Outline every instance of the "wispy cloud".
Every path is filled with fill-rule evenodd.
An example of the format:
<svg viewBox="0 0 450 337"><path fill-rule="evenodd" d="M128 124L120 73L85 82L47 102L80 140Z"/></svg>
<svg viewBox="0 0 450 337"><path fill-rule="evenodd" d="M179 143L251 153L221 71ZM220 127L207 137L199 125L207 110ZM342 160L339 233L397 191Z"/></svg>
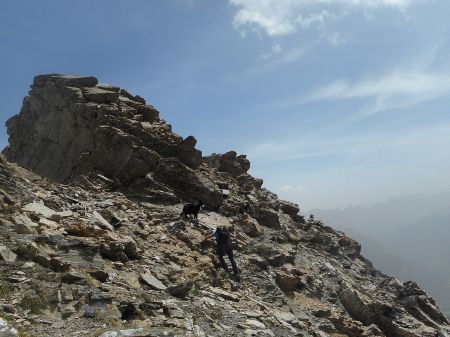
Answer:
<svg viewBox="0 0 450 337"><path fill-rule="evenodd" d="M315 90L301 100L304 102L329 100L344 100L360 98L368 98L373 100L371 107L365 113L374 113L395 108L402 108L411 106L445 96L450 95L450 73L437 73L413 70L409 71L401 70L403 71L395 71L376 78L360 80L361 81L351 82L347 80L337 80L321 88Z"/></svg>
<svg viewBox="0 0 450 337"><path fill-rule="evenodd" d="M309 47L303 47L282 48L281 46L274 44L270 52L259 55L260 60L258 60L258 63L238 73L232 73L227 75L222 78L225 81L230 81L241 80L244 78L250 78L254 76L269 72L278 67L287 66L292 64L302 59L302 57L309 51Z"/></svg>
<svg viewBox="0 0 450 337"><path fill-rule="evenodd" d="M229 2L232 6L236 6L238 10L233 19L233 25L238 28L248 25L253 25L264 30L269 36L280 36L292 33L296 30L295 13L299 6L299 1L291 0L230 0Z"/></svg>
<svg viewBox="0 0 450 337"><path fill-rule="evenodd" d="M317 13L313 13L309 15L305 15L299 14L295 21L301 28L309 28L315 25L319 25L323 24L327 21L335 18L336 16L337 15L331 13L326 10L323 10Z"/></svg>
<svg viewBox="0 0 450 337"><path fill-rule="evenodd" d="M281 45L277 42L273 44L270 52L261 55L261 57L262 59L267 60L273 56L277 54L281 53L282 49Z"/></svg>
<svg viewBox="0 0 450 337"><path fill-rule="evenodd" d="M286 184L277 188L277 191L285 194L296 193L300 193L305 191L308 189L304 186L302 185L298 185Z"/></svg>
<svg viewBox="0 0 450 337"><path fill-rule="evenodd" d="M293 33L300 28L308 28L315 25L321 25L342 14L342 12L360 9L367 10L377 8L395 8L403 11L413 3L420 0L302 0L229 0L229 4L238 8L233 20L233 25L237 28L249 27L252 29L259 29L263 31L268 35L274 37L286 35Z"/></svg>
<svg viewBox="0 0 450 337"><path fill-rule="evenodd" d="M394 129L383 131L356 133L349 130L341 130L339 134L333 133L332 129L317 130L313 133L302 136L295 135L283 140L274 140L269 142L257 144L249 148L246 152L251 160L256 162L260 160L265 164L302 159L312 159L322 157L335 156L359 158L366 157L381 160L387 156L395 156L402 153L414 154L424 149L431 149L438 152L450 147L450 124L424 126L408 130L402 130Z"/></svg>

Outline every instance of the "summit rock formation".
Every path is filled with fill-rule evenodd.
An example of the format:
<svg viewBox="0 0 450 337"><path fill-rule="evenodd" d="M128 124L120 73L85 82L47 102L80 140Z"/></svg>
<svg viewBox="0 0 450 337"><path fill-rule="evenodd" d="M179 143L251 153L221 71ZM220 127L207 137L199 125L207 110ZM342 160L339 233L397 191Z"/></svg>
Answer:
<svg viewBox="0 0 450 337"><path fill-rule="evenodd" d="M0 309L0 336L211 336L450 337L450 324L431 297L412 281L403 283L378 271L360 254L361 246L343 233L318 222L304 220L298 205L281 199L263 187L263 181L248 174L250 163L246 157L233 151L203 157L192 135L184 139L173 132L171 126L161 118L158 111L143 99L115 86L99 84L96 78L52 74L36 76L19 114L7 121L9 144L0 157ZM233 225L240 231L236 255L242 274L240 283L219 267L212 243L204 242L203 237L218 225ZM198 223L180 217L183 202L203 201L206 207L200 211Z"/></svg>

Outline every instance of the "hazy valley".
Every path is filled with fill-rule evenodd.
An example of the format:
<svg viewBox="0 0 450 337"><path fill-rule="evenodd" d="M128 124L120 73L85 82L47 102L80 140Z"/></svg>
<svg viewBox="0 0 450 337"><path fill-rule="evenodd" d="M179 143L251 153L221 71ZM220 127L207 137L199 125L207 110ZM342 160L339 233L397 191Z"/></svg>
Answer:
<svg viewBox="0 0 450 337"><path fill-rule="evenodd" d="M370 206L329 210L317 209L311 211L317 218L322 219L347 233L362 243L362 253L373 262L375 267L404 281L411 279L416 280L436 298L449 316L450 310L450 190L439 193L431 194L417 194L398 197Z"/></svg>

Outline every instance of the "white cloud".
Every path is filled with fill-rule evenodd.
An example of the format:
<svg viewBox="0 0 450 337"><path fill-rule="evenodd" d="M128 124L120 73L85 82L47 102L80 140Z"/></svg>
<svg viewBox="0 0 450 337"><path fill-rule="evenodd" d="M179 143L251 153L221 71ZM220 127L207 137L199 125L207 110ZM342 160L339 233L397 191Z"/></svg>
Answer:
<svg viewBox="0 0 450 337"><path fill-rule="evenodd" d="M331 9L335 10L339 8L345 11L349 10L362 9L380 8L384 7L405 10L413 3L421 0L229 0L230 5L237 7L237 11L232 22L236 28L242 28L246 26L261 29L270 36L280 36L294 33L299 27L304 28L308 28L314 25L321 25L338 15L330 11Z"/></svg>
<svg viewBox="0 0 450 337"><path fill-rule="evenodd" d="M261 73L268 72L274 69L279 66L283 66L291 64L296 62L302 58L310 49L306 47L295 47L287 49L283 48L282 49L280 45L281 50L275 53L273 46L271 52L266 53L259 56L263 61L245 70L238 73L232 73L225 76L223 78L224 81L232 81L241 80L244 78L249 78L256 75L260 75Z"/></svg>
<svg viewBox="0 0 450 337"><path fill-rule="evenodd" d="M338 32L331 32L333 33L325 34L324 34L323 38L327 40L332 46L338 46L346 42L346 39L342 37L342 35Z"/></svg>
<svg viewBox="0 0 450 337"><path fill-rule="evenodd" d="M392 72L374 79L367 79L352 83L346 80L338 80L314 91L302 100L304 101L337 100L342 100L358 98L372 98L374 102L373 106L366 112L373 113L390 109L406 107L414 105L441 97L450 95L450 74L446 73L435 73L413 70L407 71L403 70Z"/></svg>
<svg viewBox="0 0 450 337"><path fill-rule="evenodd" d="M310 15L304 16L300 14L297 18L296 21L302 28L308 28L316 24L320 24L319 25L324 23L328 20L335 17L336 16L332 14L325 10L322 11L318 13L314 13Z"/></svg>
<svg viewBox="0 0 450 337"><path fill-rule="evenodd" d="M234 17L233 23L235 27L239 27L250 24L262 28L271 36L277 36L292 33L296 30L296 21L295 12L299 6L298 1L292 0L229 0L230 4L239 8Z"/></svg>
<svg viewBox="0 0 450 337"><path fill-rule="evenodd" d="M302 159L307 160L321 157L334 156L360 158L371 158L382 161L388 156L395 158L402 154L410 154L415 155L423 151L446 152L450 144L450 124L446 124L423 126L419 128L399 131L398 129L357 133L351 130L337 135L335 130L329 129L318 130L313 134L306 134L302 136L294 135L288 138L258 144L245 151L254 164L260 160L266 165L272 163L282 162ZM285 187L283 192L288 192L289 187Z"/></svg>
<svg viewBox="0 0 450 337"><path fill-rule="evenodd" d="M295 186L291 184L286 184L279 187L278 187L277 191L281 193L287 194L296 193L300 193L306 191L307 189L304 185Z"/></svg>
<svg viewBox="0 0 450 337"><path fill-rule="evenodd" d="M281 53L282 49L281 45L277 42L272 45L271 52L266 53L261 55L261 59L262 58L265 60L267 60L273 56L277 54Z"/></svg>

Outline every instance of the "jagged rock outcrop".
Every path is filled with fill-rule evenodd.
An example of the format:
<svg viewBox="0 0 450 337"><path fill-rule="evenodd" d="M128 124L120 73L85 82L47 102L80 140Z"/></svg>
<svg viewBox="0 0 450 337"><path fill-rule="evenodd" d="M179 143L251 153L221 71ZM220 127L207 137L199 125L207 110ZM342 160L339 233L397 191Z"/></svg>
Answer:
<svg viewBox="0 0 450 337"><path fill-rule="evenodd" d="M226 172L236 177L242 174L246 174L250 167L250 163L245 155L239 155L239 157L235 151L230 151L224 154L213 154L204 158L204 161L210 166L216 169L220 172Z"/></svg>
<svg viewBox="0 0 450 337"><path fill-rule="evenodd" d="M315 221L304 221L298 205L278 199L277 195L262 187L262 181L248 174L250 161L234 152L202 158L193 137L182 138L174 134L153 107L145 105L145 100L117 87L98 84L96 78L59 75L43 75L35 78L29 97L25 99L21 113L8 121L10 144L5 153L9 159L35 172L31 172L0 157L0 316L8 318L8 325L0 318L0 330L15 334L14 325L21 336L61 336L88 335L108 337L115 336L230 336L379 337L450 337L450 324L431 297L414 282L401 282L379 272L361 254L361 246L343 233ZM213 245L202 240L217 225L234 226L239 230L236 258L242 271L240 282L219 268ZM200 211L198 223L181 218L182 201L195 201L200 199L209 207Z"/></svg>
<svg viewBox="0 0 450 337"><path fill-rule="evenodd" d="M99 171L112 178L118 178L123 181L127 181L144 176L155 168L162 157L175 157L192 168L196 168L201 162L201 152L195 148L196 140L191 136L184 139L171 132L171 127L159 118L159 112L151 106L147 105L144 99L113 86L99 85L95 77L82 77L53 74L36 76L28 96L24 98L24 103L20 114L13 117L7 122L9 144L4 153L11 160L57 182L70 182L76 177L91 171Z"/></svg>

